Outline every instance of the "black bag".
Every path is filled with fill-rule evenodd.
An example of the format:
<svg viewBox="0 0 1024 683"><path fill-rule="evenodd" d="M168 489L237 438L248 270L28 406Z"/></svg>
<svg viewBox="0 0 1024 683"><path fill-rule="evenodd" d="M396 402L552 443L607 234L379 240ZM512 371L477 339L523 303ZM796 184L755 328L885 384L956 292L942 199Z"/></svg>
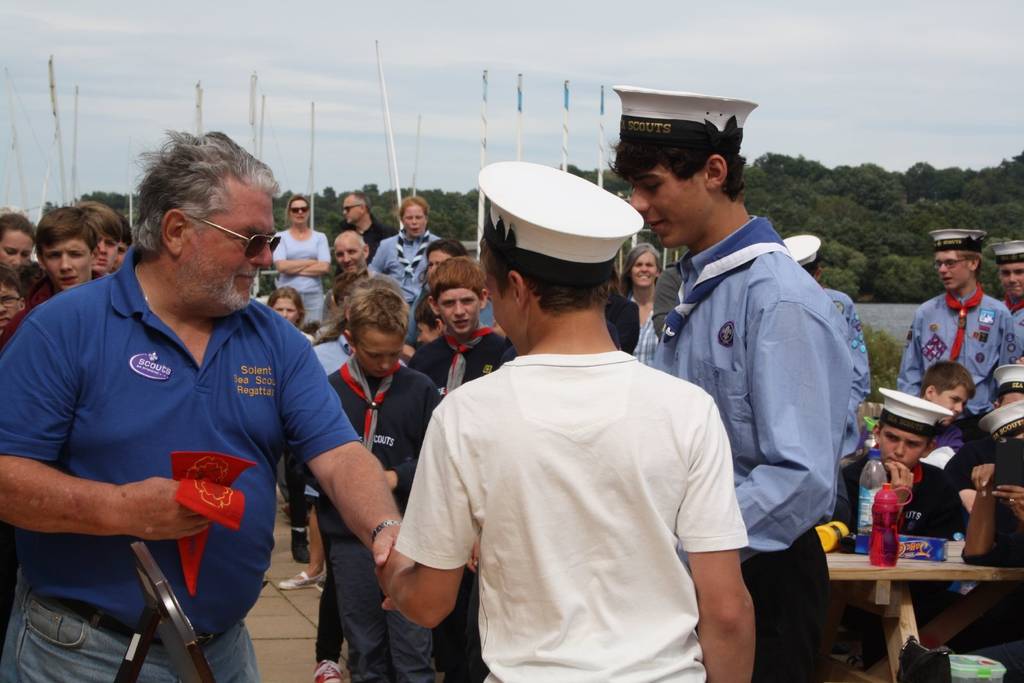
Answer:
<svg viewBox="0 0 1024 683"><path fill-rule="evenodd" d="M910 636L901 650L899 657L899 665L897 680L902 683L951 683L951 667L949 659L951 652L948 648L942 647L932 650L923 647L914 636Z"/></svg>

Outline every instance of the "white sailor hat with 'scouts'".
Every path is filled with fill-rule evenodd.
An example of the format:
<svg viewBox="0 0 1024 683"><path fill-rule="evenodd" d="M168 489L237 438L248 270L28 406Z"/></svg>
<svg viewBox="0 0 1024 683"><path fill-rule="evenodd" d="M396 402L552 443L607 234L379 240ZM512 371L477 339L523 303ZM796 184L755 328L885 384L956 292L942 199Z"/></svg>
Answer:
<svg viewBox="0 0 1024 683"><path fill-rule="evenodd" d="M994 371L994 376L998 387L997 394L1000 397L1008 393L1024 393L1024 365L1016 364L1008 364L997 367Z"/></svg>
<svg viewBox="0 0 1024 683"><path fill-rule="evenodd" d="M997 264L1002 264L1024 262L1024 240L1017 240L993 244L992 249L995 256L995 260Z"/></svg>
<svg viewBox="0 0 1024 683"><path fill-rule="evenodd" d="M821 246L821 241L817 236L806 234L788 237L784 239L784 243L791 256L799 265L804 266L814 262L817 258L819 250Z"/></svg>
<svg viewBox="0 0 1024 683"><path fill-rule="evenodd" d="M735 153L739 151L746 118L758 105L750 101L692 93L648 89L629 86L614 86L614 90L621 97L622 115L620 122L620 140L631 141L723 153Z"/></svg>
<svg viewBox="0 0 1024 683"><path fill-rule="evenodd" d="M991 434L994 439L1009 438L1024 432L1024 401L1018 401L993 410L979 420L979 426Z"/></svg>
<svg viewBox="0 0 1024 683"><path fill-rule="evenodd" d="M879 388L884 398L884 405L879 421L883 424L919 435L930 437L935 434L937 423L944 418L954 416L953 412L933 402L905 393L885 388Z"/></svg>
<svg viewBox="0 0 1024 683"><path fill-rule="evenodd" d="M613 271L614 260L624 240L642 229L643 219L627 202L580 177L544 165L511 161L494 163L481 170L478 181L481 191L489 201L489 208L485 213L484 239L492 250L503 257L511 269L554 285L585 287L598 285L608 280Z"/></svg>
<svg viewBox="0 0 1024 683"><path fill-rule="evenodd" d="M984 230L964 229L938 229L929 232L933 240L935 251L956 250L982 252L982 243L987 234Z"/></svg>

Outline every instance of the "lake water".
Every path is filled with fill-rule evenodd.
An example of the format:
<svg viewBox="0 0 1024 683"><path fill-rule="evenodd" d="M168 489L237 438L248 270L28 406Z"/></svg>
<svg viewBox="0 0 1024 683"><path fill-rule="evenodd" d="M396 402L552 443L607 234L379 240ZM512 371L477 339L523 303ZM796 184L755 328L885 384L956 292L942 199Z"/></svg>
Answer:
<svg viewBox="0 0 1024 683"><path fill-rule="evenodd" d="M905 339L916 310L920 304L858 303L856 308L862 323L869 325L874 329L883 330L898 340Z"/></svg>

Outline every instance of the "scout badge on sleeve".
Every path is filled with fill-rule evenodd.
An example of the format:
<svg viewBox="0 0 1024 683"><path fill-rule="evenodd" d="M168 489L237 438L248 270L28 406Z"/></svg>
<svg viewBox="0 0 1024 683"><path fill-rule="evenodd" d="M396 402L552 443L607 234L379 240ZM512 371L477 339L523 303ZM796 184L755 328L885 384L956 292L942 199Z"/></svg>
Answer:
<svg viewBox="0 0 1024 683"><path fill-rule="evenodd" d="M172 475L175 480L180 482L175 498L181 505L235 531L239 529L244 512L245 500L243 492L230 488L240 474L256 463L232 456L218 453L177 451L171 453ZM196 596L199 569L209 532L209 527L198 534L178 540L179 552L187 588L190 595Z"/></svg>

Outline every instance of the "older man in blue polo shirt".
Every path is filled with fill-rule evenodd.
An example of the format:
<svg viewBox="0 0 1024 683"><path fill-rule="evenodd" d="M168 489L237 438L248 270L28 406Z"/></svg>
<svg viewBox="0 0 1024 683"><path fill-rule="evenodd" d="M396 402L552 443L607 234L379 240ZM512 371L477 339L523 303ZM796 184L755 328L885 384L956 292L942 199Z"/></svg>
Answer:
<svg viewBox="0 0 1024 683"><path fill-rule="evenodd" d="M16 526L22 572L0 672L0 681L112 681L143 607L128 543L145 539L197 632L207 634L203 648L218 682L259 680L251 642L241 621L258 597L272 547L275 504L274 472L279 454L287 447L310 466L357 535L383 561L397 535L397 511L379 463L364 449L347 421L308 343L291 325L262 305L249 303L250 286L258 268L270 266L275 237L270 197L278 190L270 170L221 133L197 137L176 132L162 149L147 156L147 172L140 186L140 217L124 269L35 309L0 356L6 406L0 418L0 518ZM171 451L217 451L252 463L232 485L245 496L245 511L238 532L213 523L176 502L177 481L172 480ZM194 595L187 591L176 539L210 530ZM158 645L149 654L141 681L167 681L171 669L166 652Z"/></svg>

